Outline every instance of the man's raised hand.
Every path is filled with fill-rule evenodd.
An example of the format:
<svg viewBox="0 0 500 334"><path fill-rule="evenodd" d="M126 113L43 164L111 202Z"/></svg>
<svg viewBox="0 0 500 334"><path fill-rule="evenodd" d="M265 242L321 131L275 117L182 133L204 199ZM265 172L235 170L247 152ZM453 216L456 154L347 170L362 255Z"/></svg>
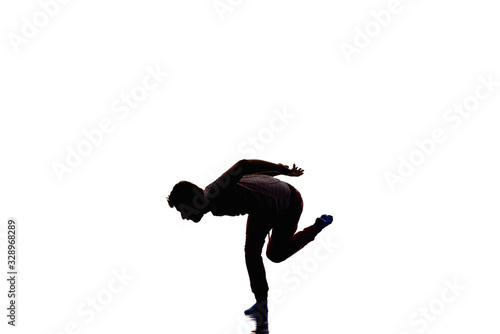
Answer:
<svg viewBox="0 0 500 334"><path fill-rule="evenodd" d="M284 166L287 170L286 174L285 172L284 174L288 176L292 176L296 177L302 175L304 172L305 171L301 168L299 168L294 164L292 168L293 169L289 169L289 167L285 165Z"/></svg>

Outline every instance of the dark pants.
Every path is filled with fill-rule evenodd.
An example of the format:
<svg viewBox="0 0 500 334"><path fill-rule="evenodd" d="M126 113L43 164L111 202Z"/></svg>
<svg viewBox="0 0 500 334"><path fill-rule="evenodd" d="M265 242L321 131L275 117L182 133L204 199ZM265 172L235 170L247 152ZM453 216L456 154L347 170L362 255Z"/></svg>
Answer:
<svg viewBox="0 0 500 334"><path fill-rule="evenodd" d="M263 260L261 255L266 236L272 228L272 233L267 248L266 255L273 262L282 262L294 254L301 249L315 238L319 231L316 227L312 225L299 232L295 233L297 229L298 224L303 208L303 203L301 195L293 186L289 185L291 192L291 196L289 206L286 212L283 216L270 215L265 213L252 214L248 216L246 229L245 258L250 281L251 288L257 301L261 301L267 298L268 288Z"/></svg>

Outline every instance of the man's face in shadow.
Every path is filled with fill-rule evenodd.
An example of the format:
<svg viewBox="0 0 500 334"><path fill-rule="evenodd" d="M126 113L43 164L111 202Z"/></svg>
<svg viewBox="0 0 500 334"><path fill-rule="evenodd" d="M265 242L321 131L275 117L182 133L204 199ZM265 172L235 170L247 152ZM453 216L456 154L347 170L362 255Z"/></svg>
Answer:
<svg viewBox="0 0 500 334"><path fill-rule="evenodd" d="M193 207L184 203L180 203L176 208L181 214L182 219L185 220L190 220L196 223L200 221L204 214L201 210L193 208Z"/></svg>

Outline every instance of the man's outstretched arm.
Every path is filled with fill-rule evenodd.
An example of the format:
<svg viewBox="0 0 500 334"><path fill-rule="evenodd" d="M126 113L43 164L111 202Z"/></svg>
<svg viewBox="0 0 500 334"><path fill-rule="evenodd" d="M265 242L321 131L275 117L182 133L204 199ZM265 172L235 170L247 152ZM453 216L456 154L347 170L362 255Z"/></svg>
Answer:
<svg viewBox="0 0 500 334"><path fill-rule="evenodd" d="M257 174L263 174L273 176L280 175L295 176L299 176L304 173L303 169L297 167L293 165L292 169L289 169L288 166L281 164L276 164L262 160L250 159L242 159L237 162L217 179L216 182L221 188L221 189L230 188L236 184L244 175Z"/></svg>
<svg viewBox="0 0 500 334"><path fill-rule="evenodd" d="M295 176L299 176L303 174L303 169L299 168L294 164L291 170L287 165L280 164L276 164L269 162L261 160L251 159L253 160L247 159L243 162L243 166L244 175L253 174L263 174L273 176L280 175Z"/></svg>

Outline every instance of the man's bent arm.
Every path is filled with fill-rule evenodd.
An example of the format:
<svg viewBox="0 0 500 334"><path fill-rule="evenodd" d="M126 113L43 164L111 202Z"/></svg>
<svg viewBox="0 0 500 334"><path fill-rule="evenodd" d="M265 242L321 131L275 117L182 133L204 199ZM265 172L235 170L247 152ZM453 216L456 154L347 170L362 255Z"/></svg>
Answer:
<svg viewBox="0 0 500 334"><path fill-rule="evenodd" d="M286 175L291 171L287 167L282 164L277 164L261 160L253 159L244 159L243 166L243 171L244 175L255 174L262 174L274 176L277 175Z"/></svg>
<svg viewBox="0 0 500 334"><path fill-rule="evenodd" d="M294 164L291 170L288 166L281 164L275 164L268 162L260 160L247 160L247 165L249 162L251 166L253 162L253 164L255 169L260 170L252 174L263 174L272 176L281 175L285 175L295 177L303 175L304 171L303 169L298 167Z"/></svg>
<svg viewBox="0 0 500 334"><path fill-rule="evenodd" d="M253 159L242 159L236 163L223 174L231 178L231 183L233 184L239 181L244 175L257 174L264 174L273 176L282 174L285 175L289 174L290 170L285 166L281 164L276 164L269 162L261 160Z"/></svg>
<svg viewBox="0 0 500 334"><path fill-rule="evenodd" d="M252 159L242 159L236 163L221 176L221 184L225 184L223 187L231 186L237 183L244 175L257 174L264 174L272 176L278 175L299 176L303 174L303 170L294 165L292 169L290 169L286 166L282 164L276 164L262 160Z"/></svg>

